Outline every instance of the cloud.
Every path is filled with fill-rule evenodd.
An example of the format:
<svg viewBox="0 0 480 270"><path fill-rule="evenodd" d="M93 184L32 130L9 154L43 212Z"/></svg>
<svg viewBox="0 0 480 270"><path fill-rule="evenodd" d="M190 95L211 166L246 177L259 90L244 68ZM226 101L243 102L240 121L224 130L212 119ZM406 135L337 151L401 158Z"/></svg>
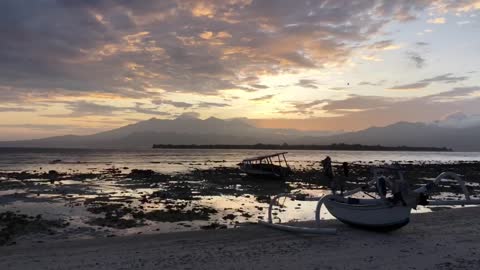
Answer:
<svg viewBox="0 0 480 270"><path fill-rule="evenodd" d="M196 104L196 106L199 108L205 108L220 107L226 107L230 106L229 104L225 103L209 102L201 102Z"/></svg>
<svg viewBox="0 0 480 270"><path fill-rule="evenodd" d="M122 111L125 111L125 108L108 105L103 105L85 101L77 101L73 102L65 102L66 108L71 112L66 114L55 114L43 115L49 117L80 117L97 115L106 116L110 116Z"/></svg>
<svg viewBox="0 0 480 270"><path fill-rule="evenodd" d="M329 101L327 100L314 100L314 101L302 103L293 103L294 107L296 108L295 112L305 113L307 111L323 103L325 103Z"/></svg>
<svg viewBox="0 0 480 270"><path fill-rule="evenodd" d="M137 104L135 107L131 108L125 108L125 110L130 111L132 111L143 114L159 116L170 116L171 114L171 113L164 111L158 109L160 108L156 107L152 108L144 107L141 105Z"/></svg>
<svg viewBox="0 0 480 270"><path fill-rule="evenodd" d="M468 115L463 112L459 111L457 111L452 113L448 114L444 117L438 120L434 121L435 124L439 126L445 127L462 128L480 126L480 114L474 114Z"/></svg>
<svg viewBox="0 0 480 270"><path fill-rule="evenodd" d="M249 99L252 101L265 101L270 100L276 95L272 94L271 95L267 95L255 98Z"/></svg>
<svg viewBox="0 0 480 270"><path fill-rule="evenodd" d="M440 75L434 77L423 79L417 82L408 84L394 86L389 88L391 90L414 90L424 88L430 85L430 83L445 83L449 84L456 83L467 80L470 77L464 76L455 76L454 77L452 73L448 73Z"/></svg>
<svg viewBox="0 0 480 270"><path fill-rule="evenodd" d="M322 109L332 112L341 111L350 111L371 110L381 108L389 105L392 103L392 99L383 97L373 96L365 96L354 95L342 100L328 100L326 105L323 106Z"/></svg>
<svg viewBox="0 0 480 270"><path fill-rule="evenodd" d="M59 130L70 129L73 127L71 126L60 125L46 124L0 124L0 127L7 128L20 128L25 129L44 130Z"/></svg>
<svg viewBox="0 0 480 270"><path fill-rule="evenodd" d="M193 104L185 102L175 101L160 99L156 99L158 100L152 100L152 103L158 105L162 105L164 104L173 106L179 108L189 108L193 106Z"/></svg>
<svg viewBox="0 0 480 270"><path fill-rule="evenodd" d="M425 65L426 60L421 56L418 53L410 51L406 53L409 60L413 62L418 69L423 68Z"/></svg>
<svg viewBox="0 0 480 270"><path fill-rule="evenodd" d="M416 42L415 44L418 46L427 46L430 44L426 42Z"/></svg>
<svg viewBox="0 0 480 270"><path fill-rule="evenodd" d="M269 87L265 85L257 84L252 84L254 85L249 85L252 87L258 89L268 89Z"/></svg>
<svg viewBox="0 0 480 270"><path fill-rule="evenodd" d="M426 21L429 23L432 24L444 24L446 23L446 19L443 17L439 17L435 18L432 18Z"/></svg>
<svg viewBox="0 0 480 270"><path fill-rule="evenodd" d="M143 103L138 103L132 107L130 106L120 107L84 101L75 101L71 102L65 101L55 102L59 104L64 104L66 109L70 111L69 113L61 114L46 114L41 116L49 117L72 118L76 118L90 116L113 116L117 115L121 113L126 113L133 112L150 115L164 116L168 116L172 115L168 112L160 110L158 107L151 108L149 107L144 107Z"/></svg>
<svg viewBox="0 0 480 270"><path fill-rule="evenodd" d="M306 88L318 89L316 88L318 88L316 80L308 79L300 79L296 85Z"/></svg>
<svg viewBox="0 0 480 270"><path fill-rule="evenodd" d="M200 116L201 115L197 112L187 112L183 113L177 116L177 119L198 119Z"/></svg>
<svg viewBox="0 0 480 270"><path fill-rule="evenodd" d="M337 91L342 91L348 89L347 87L331 87L328 89L332 90Z"/></svg>
<svg viewBox="0 0 480 270"><path fill-rule="evenodd" d="M427 83L434 82L438 82L451 83L455 83L467 80L470 77L464 76L459 76L455 77L452 73L448 73L444 74L430 78L424 79L419 82L429 82Z"/></svg>
<svg viewBox="0 0 480 270"><path fill-rule="evenodd" d="M424 88L426 87L431 83L427 82L418 82L409 84L398 85L388 88L391 90L414 90Z"/></svg>
<svg viewBox="0 0 480 270"><path fill-rule="evenodd" d="M367 47L370 49L375 50L394 50L400 48L400 46L394 44L393 41L394 40L384 40L373 43Z"/></svg>
<svg viewBox="0 0 480 270"><path fill-rule="evenodd" d="M429 96L431 99L438 100L447 101L453 102L458 101L459 98L466 98L470 97L475 93L480 91L480 87L474 86L470 87L457 87L450 90Z"/></svg>
<svg viewBox="0 0 480 270"><path fill-rule="evenodd" d="M300 110L306 118L276 119L252 119L251 122L258 126L274 128L294 128L304 130L358 130L373 126L385 126L399 121L422 122L430 123L440 118L453 112L461 111L467 115L480 115L480 108L478 105L480 102L480 87L475 86L451 88L451 90L428 96L399 99L377 96L350 96L344 99L336 100L328 100L316 101L312 104L307 104ZM314 104L325 104L320 108L334 116L314 117L305 110L313 107ZM299 113L292 109L291 111L285 113Z"/></svg>
<svg viewBox="0 0 480 270"><path fill-rule="evenodd" d="M109 0L85 1L49 0L32 2L7 0L0 2L0 30L0 86L14 89L11 93L0 92L1 98L6 96L10 99L24 100L36 95L70 95L81 96L97 93L133 98L159 98L159 91L215 94L222 90L237 89L250 90L241 78L293 72L304 69L320 69L330 65L343 65L361 44L368 44L369 39L381 33L382 27L393 20L402 21L414 19L429 3L422 1L366 1L358 3L351 1L265 1L234 0L230 1L191 1L113 1ZM390 40L374 43L373 48L386 49L393 47Z"/></svg>
<svg viewBox="0 0 480 270"><path fill-rule="evenodd" d="M375 83L373 82L363 81L358 83L358 85L363 86L363 85L374 86L378 86L382 85L387 81L383 80L381 80Z"/></svg>
<svg viewBox="0 0 480 270"><path fill-rule="evenodd" d="M0 112L35 112L36 110L36 109L20 107L0 107Z"/></svg>

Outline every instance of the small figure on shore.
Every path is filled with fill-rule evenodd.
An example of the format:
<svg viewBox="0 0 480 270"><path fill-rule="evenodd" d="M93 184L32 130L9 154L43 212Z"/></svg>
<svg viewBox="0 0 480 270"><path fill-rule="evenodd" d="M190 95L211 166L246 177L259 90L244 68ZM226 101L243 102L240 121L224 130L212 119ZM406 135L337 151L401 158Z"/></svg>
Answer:
<svg viewBox="0 0 480 270"><path fill-rule="evenodd" d="M322 159L323 173L325 177L327 177L330 183L330 187L333 193L336 193L337 188L339 183L334 179L334 177L331 159L328 155L323 161Z"/></svg>
<svg viewBox="0 0 480 270"><path fill-rule="evenodd" d="M333 171L331 162L331 158L328 156L323 160L322 161L323 171L325 176L331 180L333 179Z"/></svg>
<svg viewBox="0 0 480 270"><path fill-rule="evenodd" d="M349 176L349 167L347 162L343 162L342 165L344 176L348 178Z"/></svg>

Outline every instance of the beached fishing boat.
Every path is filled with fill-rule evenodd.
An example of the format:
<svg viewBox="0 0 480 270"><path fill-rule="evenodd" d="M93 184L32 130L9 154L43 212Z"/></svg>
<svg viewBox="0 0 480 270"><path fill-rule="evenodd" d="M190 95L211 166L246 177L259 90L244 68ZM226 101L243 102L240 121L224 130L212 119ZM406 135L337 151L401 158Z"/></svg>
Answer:
<svg viewBox="0 0 480 270"><path fill-rule="evenodd" d="M331 194L321 197L306 198L305 201L317 201L317 206L315 212L315 220L318 228L304 227L300 227L278 223L274 223L274 218L272 213L273 207L278 206L281 198L287 198L296 199L295 194L281 194L272 198L268 211L268 222L259 221L263 224L278 229L289 231L305 233L332 234L336 233L335 229L322 227L321 216L320 211L323 205L338 220L346 224L366 229L381 231L387 231L397 229L409 224L411 211L419 205L427 206L452 205L480 205L480 200L471 199L463 179L457 174L450 172L441 173L433 182L411 191L403 189L398 189L392 194L388 194L386 187L386 182L389 181L391 186L396 183L405 183L403 180L403 173L399 171L399 180L392 182L379 173L385 170L375 170L373 179L363 186L341 194ZM460 200L433 200L429 198L435 187L439 185L441 181L448 179L454 179L460 187L464 195L464 199ZM371 196L368 192L374 189L378 195L374 198L368 199L359 199L351 196L362 191Z"/></svg>
<svg viewBox="0 0 480 270"><path fill-rule="evenodd" d="M282 178L291 175L292 171L289 166L285 156L286 152L281 152L273 154L260 156L244 159L242 162L238 164L241 170L251 176L260 177L269 177Z"/></svg>

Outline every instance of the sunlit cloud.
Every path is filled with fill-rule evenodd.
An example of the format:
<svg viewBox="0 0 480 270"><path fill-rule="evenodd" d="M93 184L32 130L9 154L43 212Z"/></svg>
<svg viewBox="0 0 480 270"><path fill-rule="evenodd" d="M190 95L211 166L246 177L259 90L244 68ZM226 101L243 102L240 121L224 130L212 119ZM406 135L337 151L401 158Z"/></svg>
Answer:
<svg viewBox="0 0 480 270"><path fill-rule="evenodd" d="M439 17L435 18L432 18L426 21L429 23L432 24L444 24L446 23L446 19L443 17Z"/></svg>

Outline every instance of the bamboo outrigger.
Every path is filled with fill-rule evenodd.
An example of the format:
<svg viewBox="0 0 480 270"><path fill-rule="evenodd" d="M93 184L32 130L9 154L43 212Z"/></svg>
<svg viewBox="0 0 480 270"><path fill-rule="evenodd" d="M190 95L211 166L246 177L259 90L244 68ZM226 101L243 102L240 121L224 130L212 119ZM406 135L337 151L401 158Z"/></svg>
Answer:
<svg viewBox="0 0 480 270"><path fill-rule="evenodd" d="M471 198L464 181L459 175L452 172L444 172L437 176L435 180L428 184L409 192L399 192L389 197L385 188L386 178L378 173L385 171L383 170L375 170L373 179L363 186L346 192L341 195L337 194L332 194L321 197L304 198L307 201L317 201L317 205L315 211L315 219L317 227L300 227L273 222L272 211L274 206L278 205L280 198L296 198L295 194L281 194L273 197L268 209L268 222L260 221L260 223L281 230L304 233L325 234L336 234L336 229L322 227L320 208L324 205L333 216L340 221L347 224L366 229L386 231L401 228L409 223L411 210L416 208L419 205L427 206L454 205L480 205L480 200ZM448 178L454 178L461 188L466 199L460 200L432 200L429 198L434 188L439 185L441 181ZM379 198L365 199L359 199L350 197L359 192L365 192L372 188L377 190ZM400 182L403 181L403 174L399 170Z"/></svg>

